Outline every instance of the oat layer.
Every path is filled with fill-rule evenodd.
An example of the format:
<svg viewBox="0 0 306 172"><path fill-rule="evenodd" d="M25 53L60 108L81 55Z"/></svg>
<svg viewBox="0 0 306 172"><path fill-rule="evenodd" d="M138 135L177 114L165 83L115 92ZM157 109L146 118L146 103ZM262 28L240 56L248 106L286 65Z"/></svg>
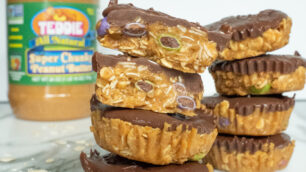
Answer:
<svg viewBox="0 0 306 172"><path fill-rule="evenodd" d="M212 75L215 81L215 85L217 90L219 94L226 95L238 95L242 96L246 95L267 94L277 94L285 92L290 91L300 90L304 88L305 80L305 73L306 71L304 66L300 66L292 73L286 74L282 74L278 72L264 72L256 73L249 75L236 74L232 72L227 72L219 71L211 72ZM253 87L256 90L260 90L268 85L269 87L262 92L255 93L252 89Z"/></svg>
<svg viewBox="0 0 306 172"><path fill-rule="evenodd" d="M284 169L288 164L290 160L295 144L295 141L291 141L287 146L278 148L272 143L262 145L260 149L253 153L249 152L243 152L235 151L229 152L226 147L221 146L220 148L217 144L214 144L212 148L208 154L205 160L213 165L217 169L226 171L231 172L272 172L278 170Z"/></svg>
<svg viewBox="0 0 306 172"><path fill-rule="evenodd" d="M190 116L195 116L194 109L200 107L200 102L203 92L203 87L200 75L196 74L189 74L162 67L159 65L149 60L142 58L132 58L128 56L113 56L96 53L94 56L93 61L94 68L97 72L96 91L96 95L99 100L105 104L118 107L135 108L143 109L163 113L178 113Z"/></svg>
<svg viewBox="0 0 306 172"><path fill-rule="evenodd" d="M98 37L98 40L102 46L114 49L118 49L119 51L127 53L133 56L149 58L163 66L189 73L200 73L204 72L205 68L211 64L216 58L218 53L216 47L216 43L208 40L207 33L200 29L192 27L188 28L180 25L174 26L167 26L161 23L157 22L146 26L147 34L141 37L131 37L123 35L121 27L111 26L108 30L108 34L103 37ZM166 48L158 41L163 37L167 37L176 40L177 44L179 44L179 48L176 49ZM145 22L140 19L139 23Z"/></svg>
<svg viewBox="0 0 306 172"><path fill-rule="evenodd" d="M128 159L159 165L164 165L172 163L181 164L197 156L205 156L210 149L217 135L217 129L214 129L210 134L199 134L196 128L187 129L184 130L182 125L180 125L173 131L169 131L170 125L165 122L163 129L155 128L148 126L144 126L134 125L129 122L126 122L119 119L114 119L102 117L99 111L94 111L92 114L92 125L91 130L94 134L97 144L103 148L111 152L119 155Z"/></svg>
<svg viewBox="0 0 306 172"><path fill-rule="evenodd" d="M261 136L265 136L277 134L282 131L286 130L293 107L289 108L288 110L280 111L269 112L264 109L263 112L260 108L256 108L252 114L244 115L237 114L236 110L229 107L228 101L222 101L220 104L216 105L214 109L213 108L214 113L218 118L218 132L221 133L237 135Z"/></svg>

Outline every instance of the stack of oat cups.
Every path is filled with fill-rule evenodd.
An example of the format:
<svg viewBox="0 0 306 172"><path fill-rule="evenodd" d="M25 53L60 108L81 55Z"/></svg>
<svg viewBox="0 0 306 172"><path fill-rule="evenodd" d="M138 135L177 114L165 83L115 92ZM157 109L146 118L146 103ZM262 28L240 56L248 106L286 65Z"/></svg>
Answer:
<svg viewBox="0 0 306 172"><path fill-rule="evenodd" d="M208 35L206 29L198 24L175 18L152 9L146 10L137 8L130 4L121 4L111 1L110 5L103 13L104 18L97 23L98 40L102 46L121 51L125 55L107 55L96 52L93 57L93 69L97 72L96 93L91 99L92 121L91 129L98 145L111 153L101 157L97 151L92 151L89 158L83 152L80 157L84 171L173 171L209 172L213 171L212 166L201 161L210 150L217 136L216 118L211 111L202 109L201 100L203 96L203 84L199 74L216 59L218 53L215 42L208 40Z"/></svg>
<svg viewBox="0 0 306 172"><path fill-rule="evenodd" d="M206 26L211 31L219 31L229 35L222 44L222 42L218 45L223 45L219 50L219 61L215 62L209 69L215 81L215 85L219 95L204 98L202 102L206 107L213 110L214 115L218 116L218 130L219 134L210 152L206 158L215 168L227 171L238 172L257 172L274 171L282 169L286 167L292 154L294 147L294 143L287 134L282 132L287 128L289 119L295 103L294 97L283 96L281 93L303 89L305 82L305 70L306 64L297 52L293 55L280 55L264 54L265 52L274 50L285 46L288 42L292 22L290 18L285 14L279 11L271 10L265 10L256 15L232 17L225 18L220 21Z"/></svg>

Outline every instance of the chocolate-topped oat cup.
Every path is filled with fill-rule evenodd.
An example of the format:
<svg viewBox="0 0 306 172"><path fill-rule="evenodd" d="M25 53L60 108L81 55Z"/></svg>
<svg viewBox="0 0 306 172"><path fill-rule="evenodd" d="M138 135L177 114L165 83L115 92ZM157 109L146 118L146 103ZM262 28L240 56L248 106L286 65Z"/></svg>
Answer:
<svg viewBox="0 0 306 172"><path fill-rule="evenodd" d="M98 40L102 46L113 49L117 49L132 56L141 57L145 57L150 59L165 67L188 73L200 73L204 72L205 68L210 65L216 58L218 54L217 49L217 45L215 42L208 39L208 33L206 29L197 23L190 22L183 19L176 18L161 12L156 11L152 8L146 10L135 7L131 4L123 4L111 3L103 12L104 18L97 23Z"/></svg>
<svg viewBox="0 0 306 172"><path fill-rule="evenodd" d="M303 89L305 84L306 65L306 61L300 57L300 56L296 51L295 55L271 55L273 54L259 56L250 58L232 61L219 61L214 63L209 69L214 79L216 88L218 93L222 95L237 95L241 96L250 95L259 95L278 94L289 91L294 91Z"/></svg>
<svg viewBox="0 0 306 172"><path fill-rule="evenodd" d="M205 161L210 163L217 169L232 172L270 172L283 169L287 166L289 162L295 145L295 141L292 141L287 134L282 133L276 135L261 137L250 137L226 135L218 135L218 136L212 148L209 153L205 158Z"/></svg>
<svg viewBox="0 0 306 172"><path fill-rule="evenodd" d="M218 95L214 96L206 97L202 99L202 104L207 108L212 110L214 114L218 119L217 125L219 133L238 135L261 136L265 136L277 134L285 130L286 130L295 102L294 98L290 98L285 96L280 95L260 96L249 96L245 97L233 96L228 97L224 96L219 96Z"/></svg>
<svg viewBox="0 0 306 172"><path fill-rule="evenodd" d="M136 108L163 113L179 113L188 116L195 116L194 109L200 108L202 96L204 91L202 81L199 74L184 73L173 69L169 69L145 58L134 58L127 55L105 55L96 52L94 55L92 60L93 68L97 73L96 90L96 95L99 100L105 104L118 107L132 108Z"/></svg>
<svg viewBox="0 0 306 172"><path fill-rule="evenodd" d="M90 152L89 158L84 152L81 153L80 158L81 163L83 168L85 172L110 172L108 171L117 172L123 172L121 171L128 172L174 172L172 171L181 172L213 172L213 167L209 164L202 163L196 162L187 162L181 165L172 164L170 165L161 166L144 163L127 159L111 153L103 156L99 154L96 150Z"/></svg>
<svg viewBox="0 0 306 172"><path fill-rule="evenodd" d="M280 48L284 46L288 43L292 24L291 18L284 13L280 11L274 10L264 10L257 14L253 15L243 15L228 17L222 19L216 22L205 26L209 31L209 39L215 41L217 45L219 52L218 60L231 60L240 59L257 56ZM223 33L223 37L221 35L216 33Z"/></svg>
<svg viewBox="0 0 306 172"><path fill-rule="evenodd" d="M119 155L128 159L144 162L157 165L164 165L172 163L181 164L189 160L197 161L202 159L209 151L217 135L217 131L215 123L215 117L208 111L196 110L197 116L192 117L188 117L178 114L164 114L146 110L120 108L107 106L101 103L93 96L91 101L92 119L92 125L91 130L95 137L97 144L103 148L111 152Z"/></svg>

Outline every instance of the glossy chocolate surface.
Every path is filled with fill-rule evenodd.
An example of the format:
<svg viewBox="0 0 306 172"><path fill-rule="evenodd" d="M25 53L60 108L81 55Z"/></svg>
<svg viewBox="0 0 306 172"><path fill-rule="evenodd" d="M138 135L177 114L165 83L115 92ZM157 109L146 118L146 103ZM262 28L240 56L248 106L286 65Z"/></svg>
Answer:
<svg viewBox="0 0 306 172"><path fill-rule="evenodd" d="M236 136L220 134L218 135L214 145L220 148L224 148L227 152L231 153L232 152L236 152L243 153L248 152L252 154L253 154L257 151L264 151L264 145L273 143L274 144L274 148L279 149L281 149L287 146L291 142L290 138L287 134L283 133L279 134L278 134L270 136L254 137L256 136Z"/></svg>
<svg viewBox="0 0 306 172"><path fill-rule="evenodd" d="M83 168L85 172L175 172L207 172L209 171L206 165L205 164L201 164L197 162L188 162L184 164L180 165L176 165L174 164L172 165L160 166L148 164L141 162L130 160L127 159L114 154L109 154L102 156L95 150L90 152L90 156L88 158L87 155L83 152L81 153L80 158L81 163Z"/></svg>
<svg viewBox="0 0 306 172"><path fill-rule="evenodd" d="M180 25L184 26L188 28L193 27L198 28L202 30L206 29L197 23L189 22L187 20L176 18L161 12L157 11L156 11L152 8L146 10L139 8L136 7L132 4L113 4L106 8L103 12L103 16L108 18L107 19L108 23L121 27L125 26L126 24L135 22L136 18L141 18L144 22L144 24L150 24L158 22L167 26L175 26Z"/></svg>
<svg viewBox="0 0 306 172"><path fill-rule="evenodd" d="M216 128L216 119L210 111L196 110L197 116L192 117L188 117L180 114L167 114L159 113L147 110L133 109L121 108L109 106L103 104L98 101L94 95L91 100L91 110L100 112L101 117L113 119L119 119L128 122L135 125L144 126L149 126L153 128L157 128L162 129L164 128L164 124L167 123L171 125L168 131L175 131L177 126L182 125L183 131L187 130L191 130L193 128L197 129L199 134L210 133Z"/></svg>
<svg viewBox="0 0 306 172"><path fill-rule="evenodd" d="M294 107L295 101L294 97L292 98L287 97L287 96L278 95L252 96L243 96L245 97L237 96L225 96L215 95L217 96L204 97L201 102L203 104L208 108L213 110L215 106L225 100L229 102L229 108L234 109L235 109L236 114L242 115L244 116L252 114L255 110L257 108L262 112L272 112L285 111L289 109L290 108Z"/></svg>
<svg viewBox="0 0 306 172"><path fill-rule="evenodd" d="M278 72L282 74L284 74L293 73L298 67L302 66L306 67L306 60L301 58L300 56L294 55L275 55L270 54L266 55L263 55L255 57L238 60L230 61L220 61L216 62L209 68L210 72L222 71L227 72L232 72L236 74L249 75L254 73L267 72Z"/></svg>
<svg viewBox="0 0 306 172"><path fill-rule="evenodd" d="M211 37L217 43L220 50L222 50L226 47L230 40L236 41L240 41L244 40L248 38L255 38L262 35L266 31L269 29L274 29L278 28L280 24L283 19L289 17L285 13L275 10L265 10L255 15L243 15L227 17L220 20L220 21L204 26L210 31L220 32L230 36L222 38L225 38L222 40Z"/></svg>

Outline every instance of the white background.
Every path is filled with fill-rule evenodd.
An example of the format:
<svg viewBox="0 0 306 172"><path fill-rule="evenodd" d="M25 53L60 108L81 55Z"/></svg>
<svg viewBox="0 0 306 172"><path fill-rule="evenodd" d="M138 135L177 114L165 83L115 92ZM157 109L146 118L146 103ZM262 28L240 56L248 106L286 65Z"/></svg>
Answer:
<svg viewBox="0 0 306 172"><path fill-rule="evenodd" d="M293 26L289 45L272 53L285 54L293 54L296 49L306 58L306 19L305 21L306 13L306 1L302 0L224 0L212 0L208 1L202 0L119 0L119 2L124 3L132 2L137 6L145 9L152 7L156 10L162 11L171 15L181 18L200 23L204 25L215 21L227 16L232 15L256 13L265 9L276 9L286 12L293 20ZM7 76L6 57L7 59L6 50L6 41L5 0L0 0L0 23L1 21L0 30L0 101L7 101ZM209 95L215 93L214 84L208 72L204 72L203 79L205 90L205 95ZM101 0L99 15L100 19L102 10L107 6L108 1L104 0ZM297 92L297 99L306 99L306 90ZM98 50L104 53L110 53L112 51L98 47Z"/></svg>

